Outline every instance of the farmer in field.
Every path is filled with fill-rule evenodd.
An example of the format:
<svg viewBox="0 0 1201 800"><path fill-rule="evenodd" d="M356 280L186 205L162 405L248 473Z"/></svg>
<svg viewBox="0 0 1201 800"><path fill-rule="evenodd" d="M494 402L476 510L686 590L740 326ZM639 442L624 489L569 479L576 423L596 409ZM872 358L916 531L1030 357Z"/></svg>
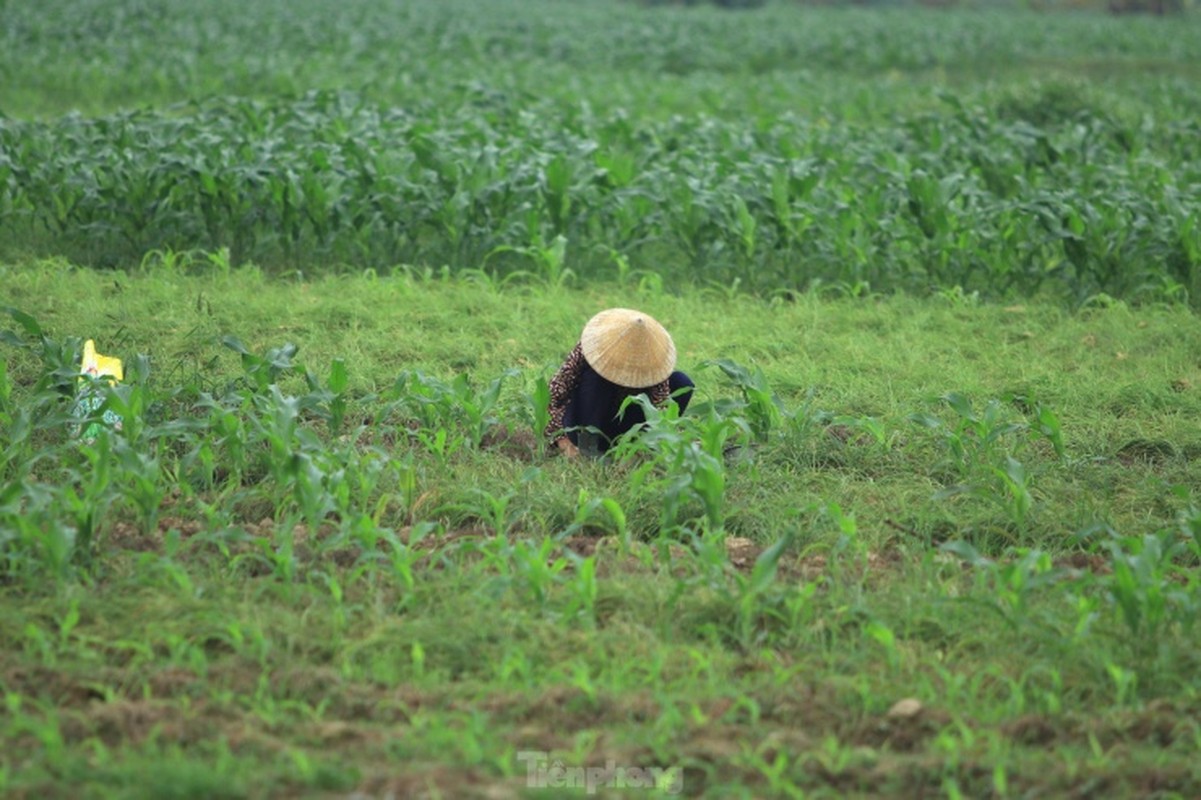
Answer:
<svg viewBox="0 0 1201 800"><path fill-rule="evenodd" d="M631 395L644 394L655 407L663 408L674 397L682 414L691 398L694 384L683 372L675 371L676 351L671 336L661 324L647 314L630 309L614 308L597 313L584 327L580 340L550 382L550 420L545 433L566 456L597 455L608 450L618 437L645 422L643 409L634 403L621 410L622 403ZM598 433L589 432L586 428L596 428Z"/></svg>

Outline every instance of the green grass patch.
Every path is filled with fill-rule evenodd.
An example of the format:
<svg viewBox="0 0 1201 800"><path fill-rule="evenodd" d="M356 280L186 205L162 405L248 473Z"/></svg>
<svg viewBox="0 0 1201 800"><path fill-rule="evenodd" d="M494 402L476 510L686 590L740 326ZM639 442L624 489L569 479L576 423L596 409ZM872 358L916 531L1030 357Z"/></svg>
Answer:
<svg viewBox="0 0 1201 800"><path fill-rule="evenodd" d="M4 288L25 315L9 315L0 387L3 453L0 725L9 744L0 760L0 784L9 796L255 796L557 793L586 772L553 773L552 766L643 768L686 795L1111 793L1186 796L1196 793L1197 548L1197 336L1188 311L1107 303L1070 314L1053 305L989 306L953 293L942 299L795 297L788 301L596 284L584 291L411 276L277 279L255 271L99 273L48 262L3 267ZM621 302L645 308L670 327L700 395L685 417L659 416L642 438L605 462L568 462L540 453L533 397L593 309ZM127 382L105 395L125 427L88 445L70 434L71 370L82 337L127 361Z"/></svg>

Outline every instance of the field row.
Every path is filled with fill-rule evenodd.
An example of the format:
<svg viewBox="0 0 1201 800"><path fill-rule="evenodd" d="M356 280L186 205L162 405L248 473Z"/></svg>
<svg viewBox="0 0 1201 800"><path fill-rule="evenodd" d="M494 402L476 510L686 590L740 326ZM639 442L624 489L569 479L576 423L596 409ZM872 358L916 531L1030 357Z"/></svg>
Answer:
<svg viewBox="0 0 1201 800"><path fill-rule="evenodd" d="M820 410L812 398L794 407L782 401L762 372L725 359L702 363L709 395L683 418L648 407L649 430L619 447L606 474L606 498L562 493L535 467L519 477L475 478L461 489L455 473L476 468L479 453L490 452L521 463L540 460L549 397L545 375L512 390L513 369L480 386L463 373L451 380L407 369L378 393L354 392L344 360L336 358L326 376L296 365L294 344L253 352L235 337L224 337L224 349L241 360L243 375L220 383L196 373L186 385L166 386L150 379L150 360L142 355L128 363L124 385L85 388L98 398L85 419L70 402L79 341L50 339L32 316L8 310L24 337L5 332L5 340L24 349L13 376L0 361L0 418L9 430L0 463L10 487L0 508L0 524L10 532L0 548L7 575L66 574L75 560L96 555L116 521L156 532L168 508L182 502L205 513L214 532L267 518L335 531L337 539L375 538L382 527L485 525L499 535L519 530L571 531L593 526L643 538L723 531L762 539L788 529L799 507L831 513L800 480L791 486L787 475L799 469L810 475L920 476L921 491L892 513L894 526L930 543L965 535L986 552L1063 540L1066 526L1077 544L1098 545L1121 522L1102 506L1080 517L1067 498L1090 495L1102 474L1138 479L1124 468L1153 465L1163 481L1185 486L1193 479L1201 442L1186 439L1093 439L1070 453L1053 392L1010 392L1006 398L974 399L956 390L910 407L903 420L886 421L874 415ZM1105 401L1120 416L1131 401L1185 414L1194 406L1189 381L1182 379L1159 394ZM109 412L124 420L121 432L81 447L81 432ZM762 469L784 481L775 501L755 496ZM1160 509L1159 524L1170 530L1176 518Z"/></svg>
<svg viewBox="0 0 1201 800"><path fill-rule="evenodd" d="M800 82L821 80L824 73L867 75L939 69L976 73L1027 65L1045 68L1083 59L1115 73L1149 67L1184 77L1201 58L1196 20L1114 19L1099 15L800 8L784 3L751 13L727 13L709 8L648 10L626 2L551 2L547 0L450 0L438 4L373 0L240 3L224 0L201 7L176 0L125 3L51 1L37 4L8 4L0 44L0 73L10 76L0 88L0 108L12 114L64 102L95 104L198 98L230 93L259 97L319 87L355 88L391 104L445 94L456 81L475 81L533 96L547 92L573 94L588 74L603 73L615 84L688 76L727 75L744 84L771 73L793 73Z"/></svg>
<svg viewBox="0 0 1201 800"><path fill-rule="evenodd" d="M994 296L1050 293L1078 302L1094 294L1176 300L1201 294L1201 139L1195 122L1167 122L1148 127L1110 115L1093 99L1050 86L1011 96L988 109L945 97L946 109L870 128L788 116L762 126L708 119L636 124L622 114L594 115L584 107L531 106L482 93L464 109L427 115L374 106L351 94L317 92L290 103L231 99L164 110L39 122L0 121L0 221L12 234L9 247L64 253L92 266L131 265L151 250L229 249L234 264L250 260L272 268L322 269L331 264L386 269L404 263L482 270L492 274L532 273L550 282L652 273L660 281L745 287L763 293L801 290L819 284L920 291L953 286Z"/></svg>

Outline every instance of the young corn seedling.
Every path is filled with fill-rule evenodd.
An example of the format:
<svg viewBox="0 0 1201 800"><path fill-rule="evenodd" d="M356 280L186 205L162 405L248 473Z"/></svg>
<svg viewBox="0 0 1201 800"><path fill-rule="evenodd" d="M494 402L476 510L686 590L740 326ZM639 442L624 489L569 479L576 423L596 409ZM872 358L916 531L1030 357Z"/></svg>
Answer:
<svg viewBox="0 0 1201 800"><path fill-rule="evenodd" d="M551 399L549 385L545 375L539 375L536 379L534 385L527 396L529 405L532 410L532 432L534 439L538 443L539 453L545 452L546 444L545 430L550 421L550 415L549 408Z"/></svg>
<svg viewBox="0 0 1201 800"><path fill-rule="evenodd" d="M37 741L46 760L47 765L54 769L66 768L69 752L62 730L57 707L51 703L42 703L33 698L27 698L15 692L6 691L4 697L4 719L0 719L7 742L16 742L25 735L30 735Z"/></svg>
<svg viewBox="0 0 1201 800"><path fill-rule="evenodd" d="M567 619L583 618L590 625L596 625L596 603L598 592L598 582L596 577L597 557L593 555L581 558L568 549L567 554L572 563L573 569L570 577L564 580L564 586L568 596L567 606L564 613Z"/></svg>
<svg viewBox="0 0 1201 800"><path fill-rule="evenodd" d="M741 403L722 403L719 410L725 414L739 413L744 416L756 441L765 441L771 432L778 427L784 415L783 404L772 391L761 368L757 367L753 370L728 359L720 359L701 363L703 367L716 366L739 391L742 398Z"/></svg>
<svg viewBox="0 0 1201 800"><path fill-rule="evenodd" d="M618 501L609 497L591 497L585 489L579 489L576 512L572 523L555 537L561 541L581 531L601 529L616 536L622 547L623 553L629 550L629 533L625 512Z"/></svg>
<svg viewBox="0 0 1201 800"><path fill-rule="evenodd" d="M1191 538L1181 537L1176 530L1167 529L1139 537L1123 537L1112 531L1104 546L1110 553L1111 573L1098 578L1130 632L1135 651L1141 654L1152 654L1157 651L1161 635L1169 626L1178 625L1186 631L1193 629L1201 608L1201 597L1195 580L1183 585L1173 580L1174 561L1186 555L1194 545Z"/></svg>
<svg viewBox="0 0 1201 800"><path fill-rule="evenodd" d="M510 273L504 279L505 283L528 278L532 278L549 288L563 288L575 277L574 271L565 266L568 241L562 234L556 235L549 245L545 243L540 233L535 233L529 246L521 247L503 245L493 249L485 258L485 264L492 255L509 252L524 256L532 260L536 268L534 272L521 270Z"/></svg>
<svg viewBox="0 0 1201 800"><path fill-rule="evenodd" d="M974 496L998 506L1019 531L1023 531L1034 505L1032 473L1012 454L1021 448L1023 440L1019 435L1030 430L1025 422L1012 422L997 399L990 400L979 414L964 395L952 392L941 399L955 414L950 424L933 415L921 413L910 416L912 422L934 433L944 446L947 454L946 462L952 469L958 482L937 493L936 498L943 499L963 494Z"/></svg>
<svg viewBox="0 0 1201 800"><path fill-rule="evenodd" d="M348 408L348 377L345 360L336 358L331 364L328 382L323 386L318 377L310 371L305 370L305 377L310 393L301 400L303 408L316 414L325 421L331 438L341 434Z"/></svg>
<svg viewBox="0 0 1201 800"><path fill-rule="evenodd" d="M1051 444L1057 457L1062 461L1067 458L1061 423L1057 414L1048 406L1038 403L1035 408L1034 415L1036 422L1035 430Z"/></svg>
<svg viewBox="0 0 1201 800"><path fill-rule="evenodd" d="M117 499L117 493L113 484L115 460L112 456L112 438L117 435L102 429L93 445L85 445L80 449L86 463L86 469L67 468L68 478L60 495L60 501L69 519L72 532L71 550L84 566L90 566L101 544L99 539L107 513Z"/></svg>
<svg viewBox="0 0 1201 800"><path fill-rule="evenodd" d="M238 338L231 336L226 336L221 339L222 344L240 355L242 366L249 384L253 390L260 394L267 393L279 380L282 376L294 370L293 360L299 348L295 344L287 343L277 348L271 348L262 356L252 353Z"/></svg>
<svg viewBox="0 0 1201 800"><path fill-rule="evenodd" d="M144 531L152 532L157 530L159 517L165 499L169 492L168 477L164 475L159 458L136 449L119 437L114 437L113 454L119 468L116 472L115 479L118 494L135 508Z"/></svg>
<svg viewBox="0 0 1201 800"><path fill-rule="evenodd" d="M953 412L953 421L949 424L930 414L912 414L911 421L935 433L942 441L948 453L948 462L962 479L970 480L978 476L980 469L987 469L998 462L998 455L1006 452L1005 445L1014 435L1027 429L1026 424L1009 421L999 400L991 399L982 412L977 413L968 397L956 392L951 392L941 398L941 402Z"/></svg>
<svg viewBox="0 0 1201 800"><path fill-rule="evenodd" d="M683 510L690 501L698 501L703 509L703 518L706 529L713 532L720 531L724 524L725 467L722 455L725 442L732 435L746 430L745 423L711 414L702 419L691 417L681 418L674 402L662 410L655 408L644 395L636 395L627 399L623 407L636 403L642 408L646 421L637 435L624 437L611 452L616 460L626 460L638 454L649 456L648 460L636 469L629 480L635 488L644 488L660 498L660 529L665 532L679 530L683 522Z"/></svg>
<svg viewBox="0 0 1201 800"><path fill-rule="evenodd" d="M953 554L972 566L987 583L985 595L996 599L994 608L1009 625L1015 629L1024 625L1030 619L1031 600L1037 592L1057 584L1062 580L1062 571L1054 568L1051 558L1047 553L1037 549L1016 549L1008 560L999 562L984 557L969 543L961 541L945 542L940 548L942 552Z"/></svg>
<svg viewBox="0 0 1201 800"><path fill-rule="evenodd" d="M791 530L758 555L749 575L733 572L737 604L737 626L735 634L741 648L748 652L762 640L760 627L766 616L775 616L783 594L787 594L788 590L776 584L775 579L781 557L791 544L795 535ZM807 600L815 586L806 593L803 589L799 595Z"/></svg>
<svg viewBox="0 0 1201 800"><path fill-rule="evenodd" d="M498 401L504 381L517 374L516 370L508 370L481 389L474 388L466 374L459 374L450 384L416 371L402 372L388 394L392 406L413 417L418 422L417 437L433 451L443 453L455 450L461 443L477 448L487 432L497 424Z"/></svg>
<svg viewBox="0 0 1201 800"><path fill-rule="evenodd" d="M509 553L509 561L514 577L518 579L529 597L539 609L545 610L551 598L551 594L554 587L564 582L562 574L569 564L565 556L555 555L558 545L552 537L544 537L537 545L525 539L519 539L513 543Z"/></svg>
<svg viewBox="0 0 1201 800"><path fill-rule="evenodd" d="M509 511L510 502L516 497L516 491L510 491L498 496L481 489L473 488L470 493L478 500L473 504L457 504L454 508L467 512L469 516L487 522L493 534L498 537L504 537L507 533L511 523Z"/></svg>
<svg viewBox="0 0 1201 800"><path fill-rule="evenodd" d="M72 524L71 509L65 499L66 490L36 481L23 479L8 484L0 495L0 575L7 579L22 579L35 583L49 577L55 580L66 580L74 572L78 527Z"/></svg>
<svg viewBox="0 0 1201 800"><path fill-rule="evenodd" d="M895 432L890 433L883 422L871 416L858 416L843 415L832 418L832 424L843 426L856 434L853 438L861 441L866 440L882 453L887 453L892 449L896 436Z"/></svg>

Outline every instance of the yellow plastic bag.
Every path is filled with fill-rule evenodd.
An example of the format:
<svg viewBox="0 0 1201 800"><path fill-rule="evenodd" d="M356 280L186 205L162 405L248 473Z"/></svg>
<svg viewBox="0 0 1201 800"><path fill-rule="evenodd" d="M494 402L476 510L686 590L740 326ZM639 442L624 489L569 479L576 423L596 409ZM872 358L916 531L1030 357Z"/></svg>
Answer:
<svg viewBox="0 0 1201 800"><path fill-rule="evenodd" d="M84 376L97 379L105 378L114 384L123 380L123 364L119 358L101 355L96 352L94 341L89 339L85 342L80 367L82 388L73 411L74 415L81 420L85 419L103 404L105 398L94 391ZM122 427L122 418L110 409L104 412L102 420L90 423L82 435L83 440L89 443L95 440L102 425L118 430Z"/></svg>

